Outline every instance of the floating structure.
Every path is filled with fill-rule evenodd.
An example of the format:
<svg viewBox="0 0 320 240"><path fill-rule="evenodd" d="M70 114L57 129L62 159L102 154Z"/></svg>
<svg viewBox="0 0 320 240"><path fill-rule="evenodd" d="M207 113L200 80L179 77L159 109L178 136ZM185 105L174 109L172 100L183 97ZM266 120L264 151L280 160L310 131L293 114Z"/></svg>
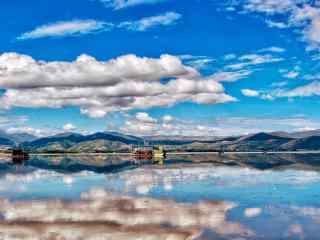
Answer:
<svg viewBox="0 0 320 240"><path fill-rule="evenodd" d="M151 160L153 158L153 154L152 150L144 149L140 149L138 148L134 150L133 154L135 159L140 160Z"/></svg>
<svg viewBox="0 0 320 240"><path fill-rule="evenodd" d="M166 158L166 152L163 147L164 146L160 146L156 147L153 147L153 157L157 159Z"/></svg>
<svg viewBox="0 0 320 240"><path fill-rule="evenodd" d="M12 158L13 162L22 162L29 159L29 154L21 149L13 149L12 152Z"/></svg>
<svg viewBox="0 0 320 240"><path fill-rule="evenodd" d="M158 159L162 159L166 158L166 153L163 147L161 146L157 147L143 146L145 147L135 148L133 151L134 158L138 160L147 160Z"/></svg>

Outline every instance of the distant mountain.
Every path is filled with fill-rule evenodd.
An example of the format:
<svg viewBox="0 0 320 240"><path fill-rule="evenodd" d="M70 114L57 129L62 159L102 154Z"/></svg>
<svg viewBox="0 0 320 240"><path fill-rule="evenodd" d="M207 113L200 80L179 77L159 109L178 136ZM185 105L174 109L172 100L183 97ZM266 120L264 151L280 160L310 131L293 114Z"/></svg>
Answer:
<svg viewBox="0 0 320 240"><path fill-rule="evenodd" d="M240 138L234 141L222 146L225 150L230 151L260 151L279 150L279 147L283 144L285 144L293 140L292 138L284 137L268 133L262 132L261 133L253 134L246 136Z"/></svg>
<svg viewBox="0 0 320 240"><path fill-rule="evenodd" d="M127 149L127 150L131 147L128 145L139 145L143 144L143 139L138 137L112 132L99 132L94 134L88 135L83 135L76 133L64 133L49 137L37 139L33 141L23 143L22 147L30 151L45 152L53 152L68 151L75 152L84 151L88 152L105 151L115 151Z"/></svg>
<svg viewBox="0 0 320 240"><path fill-rule="evenodd" d="M275 134L262 132L260 133L253 134L251 135L245 136L239 139L238 141L264 141L281 140L292 140L292 138L281 136Z"/></svg>
<svg viewBox="0 0 320 240"><path fill-rule="evenodd" d="M111 132L100 132L102 133L97 133L90 135L86 136L85 139L87 141L100 140L104 140L121 142L127 144L143 144L144 141L143 138L135 137L136 136L127 135L119 133Z"/></svg>
<svg viewBox="0 0 320 240"><path fill-rule="evenodd" d="M0 136L1 142L0 140L0 145L7 146L12 146L17 145L20 143L28 141L32 141L36 139L36 137L30 134L24 133L9 134L4 131L1 131L0 129Z"/></svg>
<svg viewBox="0 0 320 240"><path fill-rule="evenodd" d="M274 132L270 132L271 135L282 137L289 138L295 138L295 136L293 136L293 134L283 131L278 131Z"/></svg>
<svg viewBox="0 0 320 240"><path fill-rule="evenodd" d="M285 144L280 147L284 150L288 150L292 151L299 150L320 150L320 136L310 136L312 137L308 137L296 139L291 141L286 144Z"/></svg>
<svg viewBox="0 0 320 240"><path fill-rule="evenodd" d="M305 131L291 133L290 136L296 138L304 138L314 136L320 136L320 129L317 130Z"/></svg>
<svg viewBox="0 0 320 240"><path fill-rule="evenodd" d="M16 134L12 134L8 136L9 138L10 139L17 143L21 143L26 142L33 141L37 139L37 137L33 135L26 133L18 133Z"/></svg>
<svg viewBox="0 0 320 240"><path fill-rule="evenodd" d="M304 134L301 132L297 133L275 132L268 133L264 132L257 133L244 136L219 138L215 137L195 137L173 136L154 136L140 137L114 132L99 132L88 135L83 135L76 133L64 133L44 138L34 139L30 141L26 141L21 144L22 147L30 151L41 152L126 152L130 151L133 145L143 145L145 141L151 145L163 145L169 151L259 151L282 151L305 150L320 150L320 136L307 136L311 134L318 134L318 131L309 131ZM2 138L3 145L12 145L18 141L17 139L13 140L12 135L11 138ZM29 139L33 136L25 136L25 139ZM297 138L297 136L306 136L308 137ZM24 138L20 136L19 142ZM0 143L1 146L1 138Z"/></svg>
<svg viewBox="0 0 320 240"><path fill-rule="evenodd" d="M0 146L11 147L15 146L15 142L11 140L6 138L0 137Z"/></svg>
<svg viewBox="0 0 320 240"><path fill-rule="evenodd" d="M62 134L56 135L50 137L40 138L33 141L27 142L22 143L21 146L27 150L36 151L40 149L51 151L53 150L57 150L62 151L67 149L75 144L76 144L84 139L84 136L80 134L74 133L66 133Z"/></svg>

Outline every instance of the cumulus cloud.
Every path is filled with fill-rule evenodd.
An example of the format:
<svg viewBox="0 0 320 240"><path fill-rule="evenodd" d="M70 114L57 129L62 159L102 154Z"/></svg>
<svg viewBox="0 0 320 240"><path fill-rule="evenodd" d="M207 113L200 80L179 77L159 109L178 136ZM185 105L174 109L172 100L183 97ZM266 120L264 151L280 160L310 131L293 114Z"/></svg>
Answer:
<svg viewBox="0 0 320 240"><path fill-rule="evenodd" d="M64 131L72 131L76 129L76 128L72 123L68 123L64 125L63 128Z"/></svg>
<svg viewBox="0 0 320 240"><path fill-rule="evenodd" d="M172 122L174 119L175 118L170 115L166 115L162 117L162 121L166 123Z"/></svg>
<svg viewBox="0 0 320 240"><path fill-rule="evenodd" d="M298 77L300 73L295 71L291 71L289 72L285 74L284 73L284 77L291 79L297 78Z"/></svg>
<svg viewBox="0 0 320 240"><path fill-rule="evenodd" d="M307 129L320 129L320 123L316 120L311 119L302 117L274 118L255 118L233 117L229 118L219 118L215 119L215 124L211 125L211 126L215 127L215 134L219 136L241 135L255 133L263 131L266 132L281 131L285 131L292 132L301 131Z"/></svg>
<svg viewBox="0 0 320 240"><path fill-rule="evenodd" d="M0 112L0 127L5 128L5 130L8 130L8 128L12 128L14 126L24 124L28 119L28 117L26 116L8 116L4 113L6 112Z"/></svg>
<svg viewBox="0 0 320 240"><path fill-rule="evenodd" d="M149 5L158 3L167 1L169 0L99 0L103 3L104 3L106 7L110 7L116 10L118 10L122 9L139 5Z"/></svg>
<svg viewBox="0 0 320 240"><path fill-rule="evenodd" d="M134 55L125 55L105 62L99 61L92 57L87 55L82 55L72 62L53 62L35 61L32 57L15 53L5 53L0 56L0 86L3 88L22 89L53 87L66 87L75 86L84 87L111 86L118 83L133 81L144 82L144 81L155 82L162 78L176 77L177 76L194 77L198 75L197 71L191 68L184 66L178 58L168 55L162 55L159 59L147 58L141 58Z"/></svg>
<svg viewBox="0 0 320 240"><path fill-rule="evenodd" d="M241 91L244 96L251 97L256 97L260 95L258 91L249 89L242 89Z"/></svg>
<svg viewBox="0 0 320 240"><path fill-rule="evenodd" d="M248 11L255 12L260 12L265 13L269 15L280 14L286 13L290 11L295 8L295 3L302 2L307 2L303 0L284 0L280 1L276 0L246 0L244 4L244 9Z"/></svg>
<svg viewBox="0 0 320 240"><path fill-rule="evenodd" d="M312 50L315 49L319 49L320 40L320 11L318 2L316 0L315 2L307 0L284 0L280 1L276 0L246 0L242 1L233 1L231 5L241 5L244 11L248 13L256 13L265 14L267 18L266 22L269 27L276 27L282 29L286 28L290 28L297 29L300 33L305 41L309 43L308 49ZM274 17L279 15L283 17L284 21L280 22L275 21L276 17Z"/></svg>
<svg viewBox="0 0 320 240"><path fill-rule="evenodd" d="M107 129L111 131L118 131L123 133L144 136L173 136L200 137L198 136L209 137L236 136L250 134L263 131L265 132L282 131L294 132L307 130L318 129L320 128L320 124L317 120L301 117L275 118L249 118L239 117L219 118L207 119L206 122L197 120L192 121L188 121L170 116L165 116L152 122L146 122L137 120L135 116L129 116L125 121L123 125ZM249 92L250 97L268 98L268 94L258 92L258 97L253 89L253 93Z"/></svg>
<svg viewBox="0 0 320 240"><path fill-rule="evenodd" d="M190 122L179 119L169 115L165 115L160 119L156 119L152 118L148 120L149 116L145 116L142 118L132 117L128 117L123 126L113 130L122 132L127 134L142 135L152 135L161 136L165 135L172 136L210 136L215 135L215 127L209 124L202 125L197 122Z"/></svg>
<svg viewBox="0 0 320 240"><path fill-rule="evenodd" d="M155 123L157 120L153 118L147 113L143 112L138 112L140 113L137 113L135 117L136 117L137 120L142 122L143 123Z"/></svg>
<svg viewBox="0 0 320 240"><path fill-rule="evenodd" d="M26 126L22 126L20 127L11 127L6 130L7 133L10 134L24 134L24 133L32 135L39 137L46 136L50 134L52 134L52 132L48 132L47 130L38 129Z"/></svg>
<svg viewBox="0 0 320 240"><path fill-rule="evenodd" d="M0 87L6 89L5 93L0 97L2 108L23 107L40 108L38 107L59 108L69 106L79 106L82 113L94 117L104 117L108 112L123 111L134 109L143 109L158 106L171 106L177 103L189 101L201 104L214 104L235 101L233 97L226 94L222 85L213 78L204 78L193 68L183 65L179 58L169 55L162 55L159 59L154 58L138 57L134 55L127 55L103 62L87 55L82 55L72 62L51 62L37 61L29 56L12 53L0 54ZM165 82L160 81L163 79L170 79Z"/></svg>
<svg viewBox="0 0 320 240"><path fill-rule="evenodd" d="M183 16L181 14L174 12L166 12L165 14L157 15L158 16L146 17L141 19L137 21L129 21L123 22L117 27L122 28L124 28L131 31L144 31L155 26L160 26L158 25L166 26L174 24Z"/></svg>
<svg viewBox="0 0 320 240"><path fill-rule="evenodd" d="M272 100L278 98L290 98L303 97L307 97L320 96L320 82L318 81L313 81L313 82L291 89L287 89L277 88L273 90L267 91L255 91L259 93L260 94L254 94L250 97L259 97L262 99L268 100Z"/></svg>
<svg viewBox="0 0 320 240"><path fill-rule="evenodd" d="M113 25L102 21L90 20L74 20L72 21L66 21L58 22L37 27L37 28L29 32L24 33L16 39L20 40L33 39L48 37L55 37L70 36L87 34L94 33L101 31L109 30Z"/></svg>
<svg viewBox="0 0 320 240"><path fill-rule="evenodd" d="M282 22L278 22L270 20L266 20L266 24L271 28L275 28L284 29L289 27L286 23Z"/></svg>

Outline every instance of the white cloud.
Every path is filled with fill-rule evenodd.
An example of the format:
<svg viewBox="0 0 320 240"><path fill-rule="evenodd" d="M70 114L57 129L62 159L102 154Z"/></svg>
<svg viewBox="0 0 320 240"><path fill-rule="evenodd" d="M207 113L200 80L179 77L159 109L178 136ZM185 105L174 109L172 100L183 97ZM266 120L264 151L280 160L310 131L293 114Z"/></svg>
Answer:
<svg viewBox="0 0 320 240"><path fill-rule="evenodd" d="M231 60L236 59L237 55L236 57L236 54L228 54L224 56L224 60Z"/></svg>
<svg viewBox="0 0 320 240"><path fill-rule="evenodd" d="M278 53L282 53L286 51L284 48L276 47L277 46L273 46L271 47L265 48L260 50L259 52L271 52Z"/></svg>
<svg viewBox="0 0 320 240"><path fill-rule="evenodd" d="M166 13L159 15L150 17L146 17L141 19L137 21L128 21L120 23L118 27L120 28L124 28L131 31L146 31L146 30L154 27L155 26L167 26L175 24L182 16L181 14L174 12L166 12Z"/></svg>
<svg viewBox="0 0 320 240"><path fill-rule="evenodd" d="M68 132L69 131L73 131L77 128L73 125L74 124L68 123L63 126L63 130Z"/></svg>
<svg viewBox="0 0 320 240"><path fill-rule="evenodd" d="M249 89L242 89L241 91L244 96L251 97L256 97L260 95L261 94L257 91Z"/></svg>
<svg viewBox="0 0 320 240"><path fill-rule="evenodd" d="M16 39L20 40L33 39L48 37L54 37L71 36L87 34L94 33L101 31L105 31L109 29L113 26L112 24L100 21L92 20L75 20L71 21L66 21L58 22L37 27L37 28L29 32L24 33Z"/></svg>
<svg viewBox="0 0 320 240"><path fill-rule="evenodd" d="M11 127L5 130L9 134L29 134L38 137L44 137L56 134L58 133L58 131L46 129L35 128L27 126L21 126L17 127Z"/></svg>
<svg viewBox="0 0 320 240"><path fill-rule="evenodd" d="M141 119L137 119L137 117L131 117L129 116L124 125L116 129L111 129L117 131L124 132L122 133L144 136L148 135L159 136L166 136L164 135L171 136L215 136L215 129L212 125L208 124L202 124L202 125L197 122L189 122L175 118L169 115L164 115L160 120L156 119L146 119L145 120L146 116Z"/></svg>
<svg viewBox="0 0 320 240"><path fill-rule="evenodd" d="M17 38L18 40L39 39L37 38L55 37L78 36L89 34L97 33L105 31L109 31L113 30L117 28L124 29L130 31L145 31L151 28L158 26L167 26L175 24L182 16L181 14L174 12L166 12L166 13L159 15L148 17L143 18L135 21L128 21L117 23L113 23L95 20L90 19L88 20L79 20L63 21L44 25L37 27L33 30L29 32L24 33Z"/></svg>
<svg viewBox="0 0 320 240"><path fill-rule="evenodd" d="M189 101L201 104L214 104L235 101L236 99L224 93L224 87L214 78L210 77L204 78L193 68L183 65L179 58L169 55L162 55L159 59L138 57L134 55L126 55L105 62L99 61L87 55L82 55L72 62L51 62L37 61L29 56L12 53L0 54L0 87L6 89L5 93L0 97L2 108L21 107L28 107L37 108L41 107L58 108L69 106L79 106L82 113L94 117L102 117L109 112L122 111L133 109L144 109L156 106L171 106L177 103ZM166 82L160 81L165 78L170 80Z"/></svg>
<svg viewBox="0 0 320 240"><path fill-rule="evenodd" d="M229 117L231 118L219 118L215 120L215 124L211 124L216 128L215 134L219 136L241 135L255 133L263 131L266 132L280 131L284 131L293 132L300 131L307 128L312 129L320 129L320 122L315 119L315 120L303 117L274 118L263 117L259 118Z"/></svg>
<svg viewBox="0 0 320 240"><path fill-rule="evenodd" d="M275 82L270 85L273 87L283 87L287 85L289 83L286 81L283 81L279 82Z"/></svg>
<svg viewBox="0 0 320 240"><path fill-rule="evenodd" d="M211 63L215 61L214 59L206 58L208 59L202 58L204 59L199 59L193 60L188 62L188 64L195 68L199 70L201 70L205 69L209 67Z"/></svg>
<svg viewBox="0 0 320 240"><path fill-rule="evenodd" d="M157 120L153 118L147 113L143 112L138 112L140 113L137 113L135 117L136 117L137 120L143 123L155 123Z"/></svg>
<svg viewBox="0 0 320 240"><path fill-rule="evenodd" d="M10 123L10 119L8 117L4 116L0 116L0 126L4 126L3 125L5 126Z"/></svg>
<svg viewBox="0 0 320 240"><path fill-rule="evenodd" d="M218 82L234 82L244 78L250 75L253 72L246 70L239 70L241 71L229 72L223 72L223 71L215 73L216 74L211 75L211 78L216 80Z"/></svg>
<svg viewBox="0 0 320 240"><path fill-rule="evenodd" d="M291 71L289 72L285 74L284 73L284 77L291 79L297 78L298 77L300 73L295 71Z"/></svg>
<svg viewBox="0 0 320 240"><path fill-rule="evenodd" d="M140 81L140 82L147 81L154 82L164 77L185 76L189 75L192 77L198 75L197 71L189 67L184 66L178 58L168 55L162 55L160 59L146 58L141 58L134 55L124 55L106 62L98 61L94 58L84 54L80 56L73 62L51 62L37 61L26 55L22 55L15 53L5 53L0 56L0 87L5 88L14 88L19 89L23 88L56 87L64 87L77 86L82 87L111 86L119 82ZM20 75L23 71L23 76Z"/></svg>
<svg viewBox="0 0 320 240"><path fill-rule="evenodd" d="M244 7L245 10L253 12L259 12L264 13L268 15L281 14L287 13L294 9L295 8L297 3L307 2L304 0L280 0L282 1L276 0L245 0Z"/></svg>
<svg viewBox="0 0 320 240"><path fill-rule="evenodd" d="M106 7L110 7L116 10L122 9L139 5L149 5L158 3L167 1L169 0L100 0L101 2L105 4Z"/></svg>
<svg viewBox="0 0 320 240"><path fill-rule="evenodd" d="M273 96L276 97L290 97L288 98L295 97L303 97L320 96L320 82L316 81L313 82L306 85L301 86L294 89L288 90L278 90L272 93Z"/></svg>
<svg viewBox="0 0 320 240"><path fill-rule="evenodd" d="M282 22L278 22L270 20L266 20L266 24L271 28L275 28L284 29L289 27L286 23Z"/></svg>
<svg viewBox="0 0 320 240"><path fill-rule="evenodd" d="M191 66L197 69L198 70L202 70L209 69L216 60L210 57L206 56L199 56L191 55L185 54L187 55L183 55L177 56L182 60L186 63L186 64Z"/></svg>
<svg viewBox="0 0 320 240"><path fill-rule="evenodd" d="M270 63L279 62L284 60L283 58L279 57L275 57L270 54L262 54L264 55L256 54L247 54L239 57L240 62L238 63L231 64L226 66L227 69L237 70L242 69L246 67L254 66L259 65ZM273 51L277 50L279 53L279 49L273 48L268 48L270 49L265 49L263 50Z"/></svg>
<svg viewBox="0 0 320 240"><path fill-rule="evenodd" d="M267 132L280 131L284 131L293 132L308 129L320 129L320 124L318 121L302 117L276 118L248 118L240 117L218 118L205 121L186 121L181 119L175 118L170 121L163 121L158 120L152 123L151 122L147 123L142 121L138 121L135 117L130 117L123 126L112 130L130 134L144 136L148 135L159 136L194 136L192 137L200 136L204 137L223 136L235 136L255 133L263 131Z"/></svg>
<svg viewBox="0 0 320 240"><path fill-rule="evenodd" d="M166 115L162 117L162 121L166 123L172 122L174 119L175 118L170 115Z"/></svg>
<svg viewBox="0 0 320 240"><path fill-rule="evenodd" d="M260 92L260 94L255 96L255 97L259 97L266 100L272 100L278 98L286 98L305 97L320 96L320 83L319 81L315 81L292 89L286 89L278 88L273 90Z"/></svg>
<svg viewBox="0 0 320 240"><path fill-rule="evenodd" d="M309 45L307 49L310 50L319 49L320 45L320 13L319 4L316 2L312 2L308 0L284 0L280 1L276 0L246 0L242 1L233 2L234 5L242 5L243 9L246 13L253 12L267 15L266 23L270 27L276 27L281 29L286 28L290 28L297 29L303 37L303 38ZM277 22L272 19L276 15L281 15L285 19L281 22Z"/></svg>

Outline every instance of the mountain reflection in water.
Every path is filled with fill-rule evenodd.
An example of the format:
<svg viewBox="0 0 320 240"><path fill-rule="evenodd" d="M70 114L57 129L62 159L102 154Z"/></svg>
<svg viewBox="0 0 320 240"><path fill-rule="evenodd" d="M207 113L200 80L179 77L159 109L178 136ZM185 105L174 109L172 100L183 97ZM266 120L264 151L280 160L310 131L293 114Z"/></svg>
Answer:
<svg viewBox="0 0 320 240"><path fill-rule="evenodd" d="M65 155L51 157L37 156L17 166L7 159L0 162L0 239L43 239L202 239L317 239L320 220L320 173L319 169L320 156L315 154L231 154L229 155L173 155L163 161L133 161L130 156L69 156Z"/></svg>

